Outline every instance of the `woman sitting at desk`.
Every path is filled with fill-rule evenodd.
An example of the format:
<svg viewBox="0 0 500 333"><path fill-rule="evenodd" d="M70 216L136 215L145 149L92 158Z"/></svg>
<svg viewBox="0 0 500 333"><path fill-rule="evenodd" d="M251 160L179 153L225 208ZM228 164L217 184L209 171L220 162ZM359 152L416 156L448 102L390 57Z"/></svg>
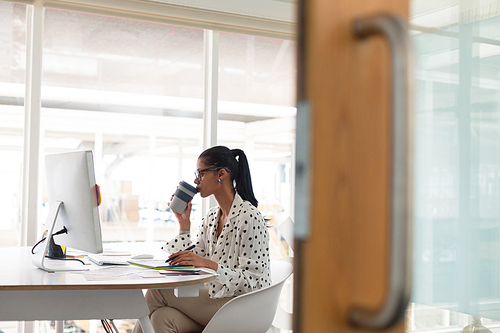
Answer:
<svg viewBox="0 0 500 333"><path fill-rule="evenodd" d="M210 283L208 289L201 289L199 297L189 298L176 298L171 289L149 289L145 296L150 311L149 315L155 332L161 333L172 332L201 332L216 312L227 302L236 296L268 286L271 284L270 273L269 236L263 217L257 208L258 201L254 197L248 161L243 151L239 149L231 150L223 146L215 146L204 151L198 158L195 183L202 198L214 195L219 207L212 208L203 219L195 244L198 245L191 251L182 251L192 244L190 232L190 215L192 206L190 201L182 214L174 213L180 225L180 234L166 244L164 248L174 257L170 262L175 265L190 265L210 268L218 273L218 277ZM143 333L137 321L133 333Z"/></svg>

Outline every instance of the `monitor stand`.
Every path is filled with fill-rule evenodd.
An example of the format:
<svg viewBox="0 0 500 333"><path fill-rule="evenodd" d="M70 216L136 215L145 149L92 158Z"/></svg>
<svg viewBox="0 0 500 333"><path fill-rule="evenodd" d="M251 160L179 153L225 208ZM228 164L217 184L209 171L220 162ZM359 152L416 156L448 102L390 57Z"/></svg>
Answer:
<svg viewBox="0 0 500 333"><path fill-rule="evenodd" d="M63 204L61 201L56 201L51 207L47 218L46 225L48 228L46 231L46 239L41 243L39 247L35 248L33 257L32 258L32 263L37 267L48 272L71 271L85 271L90 269L87 266L78 261L62 260L57 260L46 258L48 252L52 237L54 226L55 226L60 209Z"/></svg>

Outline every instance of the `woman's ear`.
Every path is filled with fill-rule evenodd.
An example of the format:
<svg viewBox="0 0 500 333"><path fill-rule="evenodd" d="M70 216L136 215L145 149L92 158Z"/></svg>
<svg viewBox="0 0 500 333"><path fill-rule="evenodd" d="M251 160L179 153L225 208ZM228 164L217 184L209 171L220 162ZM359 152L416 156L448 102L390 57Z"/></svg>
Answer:
<svg viewBox="0 0 500 333"><path fill-rule="evenodd" d="M227 175L227 171L225 169L221 169L220 171L219 169L219 175L218 175L219 177L217 178L222 179L226 176L224 175Z"/></svg>

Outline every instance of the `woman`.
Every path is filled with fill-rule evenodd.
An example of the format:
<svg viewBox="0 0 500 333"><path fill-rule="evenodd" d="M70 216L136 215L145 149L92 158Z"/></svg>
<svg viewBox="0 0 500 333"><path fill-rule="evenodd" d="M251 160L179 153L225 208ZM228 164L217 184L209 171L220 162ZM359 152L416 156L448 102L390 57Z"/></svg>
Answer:
<svg viewBox="0 0 500 333"><path fill-rule="evenodd" d="M198 158L195 182L202 199L213 194L219 206L211 209L203 219L195 244L198 245L191 251L182 251L192 244L190 232L191 225L190 216L192 205L190 201L182 214L174 213L180 225L180 234L163 246L171 255L173 265L191 265L210 268L218 273L218 277L209 284L209 288L200 290L200 296L193 298L176 298L171 289L147 290L146 299L150 312L150 318L155 332L201 332L219 308L234 297L270 285L270 272L269 235L263 218L257 207L258 203L254 196L247 158L243 151L239 149L231 150L223 146L215 146L204 151ZM139 322L134 329L134 333L141 333Z"/></svg>

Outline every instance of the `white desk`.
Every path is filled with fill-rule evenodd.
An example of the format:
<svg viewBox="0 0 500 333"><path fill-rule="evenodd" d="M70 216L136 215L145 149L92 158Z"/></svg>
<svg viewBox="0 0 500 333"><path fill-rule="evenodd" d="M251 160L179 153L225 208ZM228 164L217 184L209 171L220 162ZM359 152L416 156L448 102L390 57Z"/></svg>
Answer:
<svg viewBox="0 0 500 333"><path fill-rule="evenodd" d="M69 319L79 320L100 319L139 319L145 333L154 333L148 314L149 313L142 290L152 288L175 288L178 297L190 297L197 296L199 289L204 283L215 279L215 275L170 276L162 278L151 278L123 279L103 281L88 281L83 274L72 272L49 273L35 267L31 262L31 248L26 247L18 248L0 248L0 255L0 321L64 320Z"/></svg>

